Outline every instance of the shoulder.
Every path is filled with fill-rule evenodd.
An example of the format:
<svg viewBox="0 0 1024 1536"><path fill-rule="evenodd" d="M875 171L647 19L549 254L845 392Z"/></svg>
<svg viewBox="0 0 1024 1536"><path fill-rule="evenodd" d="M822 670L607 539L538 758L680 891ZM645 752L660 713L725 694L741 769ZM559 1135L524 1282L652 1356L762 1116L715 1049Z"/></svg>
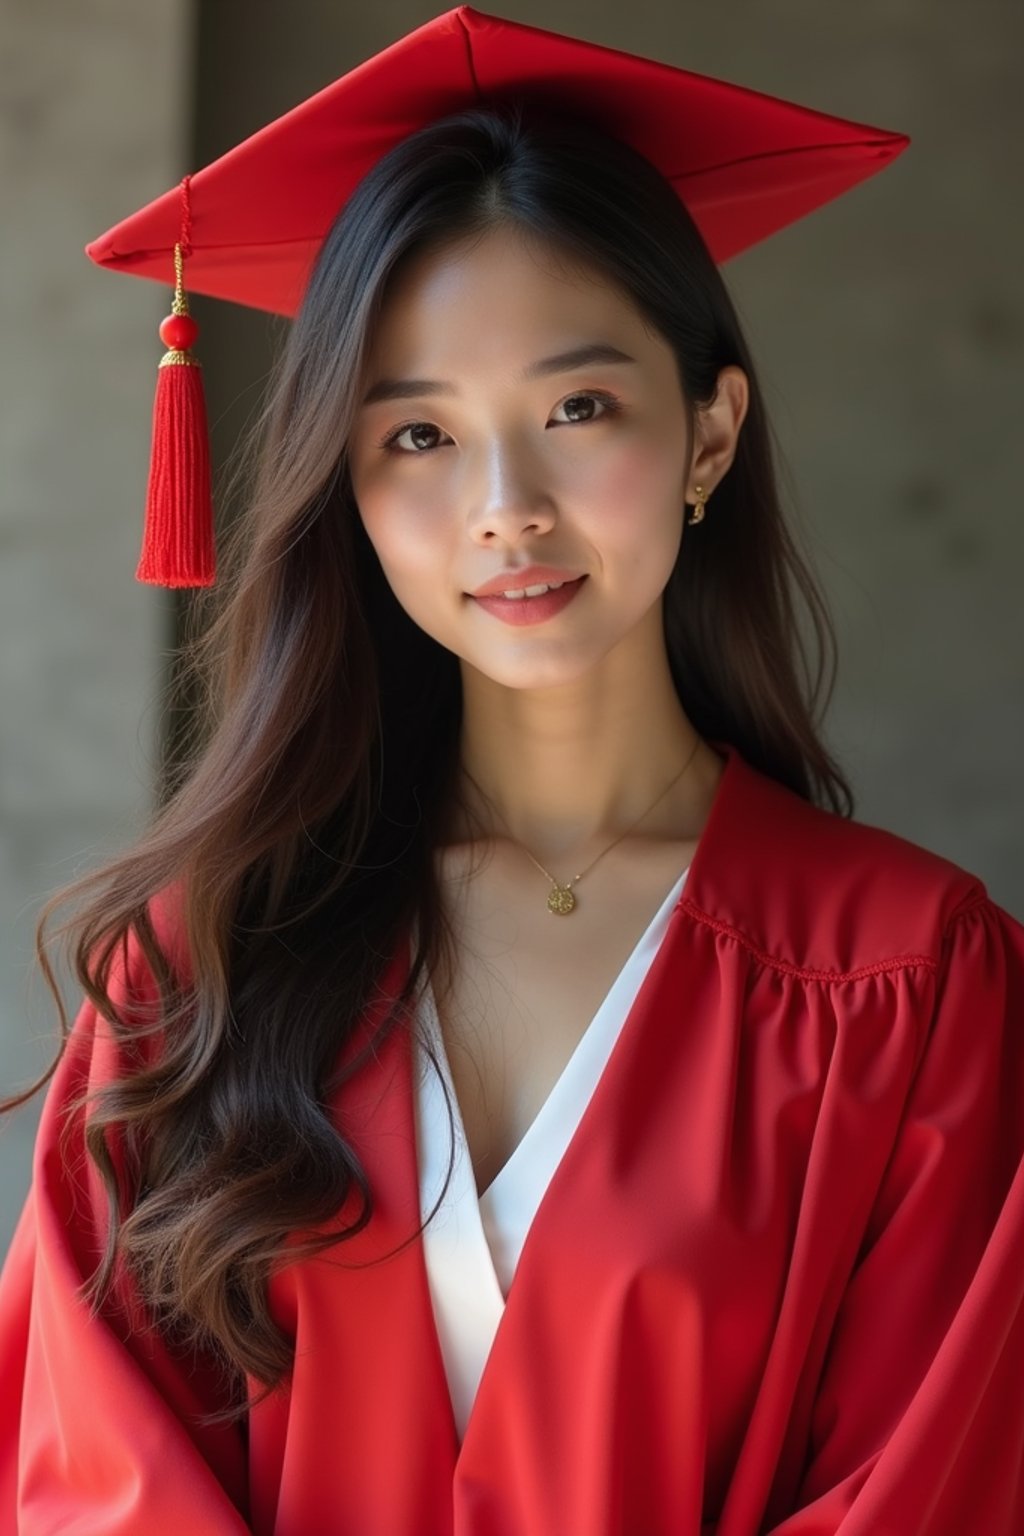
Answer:
<svg viewBox="0 0 1024 1536"><path fill-rule="evenodd" d="M979 878L936 853L891 831L814 806L794 791L757 770L732 747L722 746L727 762L688 882L685 902L692 915L731 931L754 952L782 968L835 978L886 968L918 964L937 967L949 927L959 915L990 900Z"/></svg>

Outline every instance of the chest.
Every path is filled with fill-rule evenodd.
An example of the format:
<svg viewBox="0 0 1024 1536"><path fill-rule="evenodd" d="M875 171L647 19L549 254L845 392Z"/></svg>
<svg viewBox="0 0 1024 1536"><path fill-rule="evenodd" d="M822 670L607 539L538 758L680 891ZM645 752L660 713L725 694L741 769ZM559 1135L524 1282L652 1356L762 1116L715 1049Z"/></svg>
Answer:
<svg viewBox="0 0 1024 1536"><path fill-rule="evenodd" d="M694 854L696 843L679 841L644 850L644 857L621 859L598 879L573 887L579 905L567 916L548 912L546 879L511 848L473 874L461 849L442 849L438 867L444 899L457 937L455 969L431 977L438 1017L479 1194L483 1193L520 1145L643 934Z"/></svg>

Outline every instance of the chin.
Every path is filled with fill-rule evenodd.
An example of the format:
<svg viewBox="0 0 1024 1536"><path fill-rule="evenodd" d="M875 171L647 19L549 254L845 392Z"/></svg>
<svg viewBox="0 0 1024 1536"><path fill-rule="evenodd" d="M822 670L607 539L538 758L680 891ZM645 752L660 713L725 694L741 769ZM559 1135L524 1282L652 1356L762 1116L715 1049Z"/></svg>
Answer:
<svg viewBox="0 0 1024 1536"><path fill-rule="evenodd" d="M475 655L461 658L476 671L497 685L521 692L550 690L573 684L599 664L600 657L591 656L539 658L528 661L524 658L520 666L512 659Z"/></svg>

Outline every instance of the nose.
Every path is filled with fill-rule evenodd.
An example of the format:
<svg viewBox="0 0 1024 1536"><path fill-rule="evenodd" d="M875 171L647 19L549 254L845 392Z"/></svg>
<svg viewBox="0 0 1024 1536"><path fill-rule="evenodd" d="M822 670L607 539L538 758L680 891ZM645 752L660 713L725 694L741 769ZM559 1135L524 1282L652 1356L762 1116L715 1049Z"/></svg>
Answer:
<svg viewBox="0 0 1024 1536"><path fill-rule="evenodd" d="M486 543L496 536L513 541L526 531L543 531L551 527L556 514L551 496L524 451L514 449L511 445L498 443L490 448L475 494L471 493L468 523L470 535Z"/></svg>

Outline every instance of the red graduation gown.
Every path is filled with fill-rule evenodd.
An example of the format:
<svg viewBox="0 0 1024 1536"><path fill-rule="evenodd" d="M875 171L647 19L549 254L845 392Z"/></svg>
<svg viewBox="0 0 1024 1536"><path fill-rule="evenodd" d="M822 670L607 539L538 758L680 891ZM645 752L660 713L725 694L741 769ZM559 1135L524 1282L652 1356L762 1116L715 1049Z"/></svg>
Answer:
<svg viewBox="0 0 1024 1536"><path fill-rule="evenodd" d="M98 1253L106 1205L77 1138L63 1161L56 1148L59 1105L83 1084L114 1071L111 1038L88 1004L77 1015L73 1042L48 1090L29 1197L0 1282L0 1532L32 1536L240 1536L852 1536L1021 1536L1024 1524L1024 928L991 901L978 879L897 836L814 809L725 748L727 767L670 927L530 1228L461 1447L456 1436L419 1239L376 1266L417 1224L418 1197L409 1037L399 1029L332 1105L370 1175L378 1206L369 1228L322 1259L286 1266L271 1281L272 1310L298 1349L289 1388L250 1411L248 1429L194 1429L188 1414L219 1402L214 1374L175 1358L124 1299L93 1322L73 1292ZM130 956L121 995L145 995L149 981ZM409 962L405 945L391 959L385 989L396 989Z"/></svg>

